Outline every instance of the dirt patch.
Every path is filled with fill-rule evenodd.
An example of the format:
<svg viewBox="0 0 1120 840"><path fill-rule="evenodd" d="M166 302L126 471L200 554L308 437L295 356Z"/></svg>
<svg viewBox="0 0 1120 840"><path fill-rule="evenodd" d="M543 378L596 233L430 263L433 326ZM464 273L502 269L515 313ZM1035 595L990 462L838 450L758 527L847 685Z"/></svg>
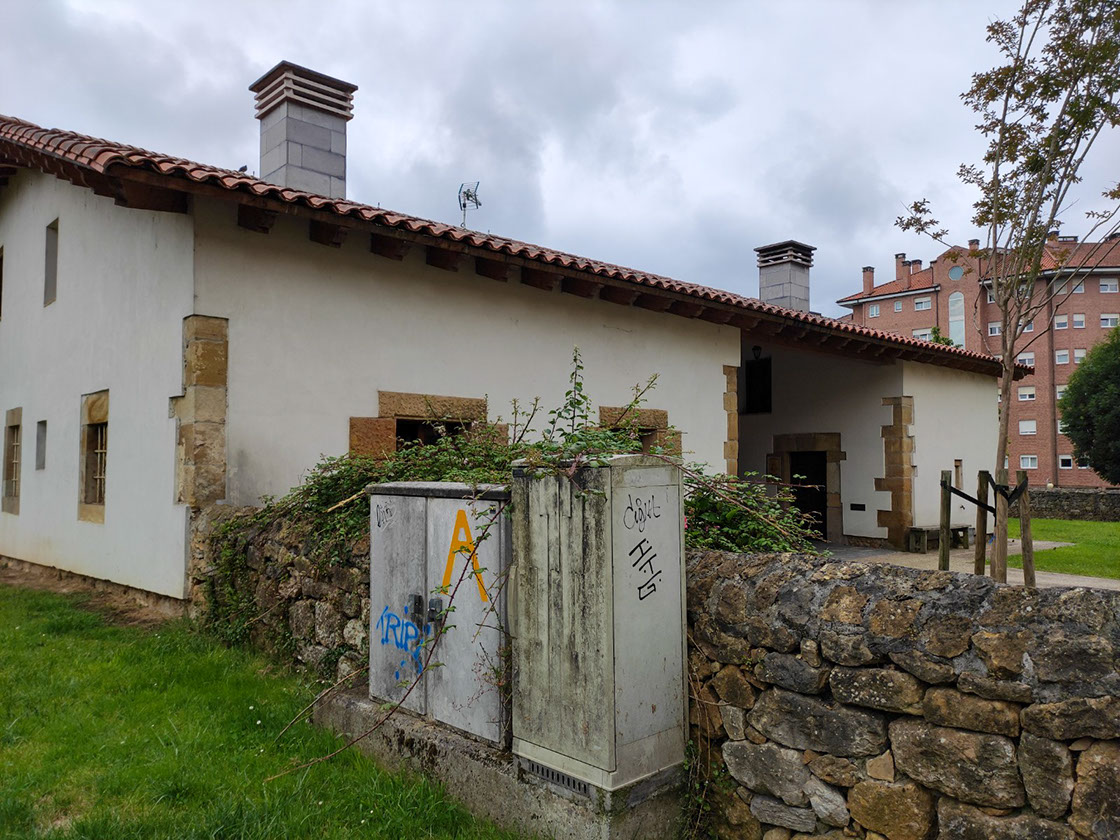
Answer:
<svg viewBox="0 0 1120 840"><path fill-rule="evenodd" d="M80 605L84 608L103 614L114 624L143 627L155 627L186 615L187 603L143 592L125 586L56 569L0 557L0 584L20 588L83 596Z"/></svg>

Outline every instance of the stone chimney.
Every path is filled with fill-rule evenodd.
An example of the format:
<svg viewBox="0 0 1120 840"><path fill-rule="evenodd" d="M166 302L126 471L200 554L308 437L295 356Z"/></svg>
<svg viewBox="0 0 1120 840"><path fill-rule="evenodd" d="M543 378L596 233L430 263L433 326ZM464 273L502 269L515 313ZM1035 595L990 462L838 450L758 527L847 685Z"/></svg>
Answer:
<svg viewBox="0 0 1120 840"><path fill-rule="evenodd" d="M874 272L875 270L873 266L865 266L862 270L862 275L863 289L862 294L866 296L872 293L874 286Z"/></svg>
<svg viewBox="0 0 1120 840"><path fill-rule="evenodd" d="M913 274L921 272L923 261L920 259L910 261L910 273Z"/></svg>
<svg viewBox="0 0 1120 840"><path fill-rule="evenodd" d="M968 241L968 245L970 252L974 252L979 251L980 245L980 239L971 239Z"/></svg>
<svg viewBox="0 0 1120 840"><path fill-rule="evenodd" d="M260 123L260 179L291 188L336 198L346 197L346 124L352 117L352 101L356 86L283 60L249 87L256 95L256 116Z"/></svg>
<svg viewBox="0 0 1120 840"><path fill-rule="evenodd" d="M809 271L812 265L812 253L816 248L797 241L790 240L756 248L759 271L759 299L766 303L798 311L810 311Z"/></svg>

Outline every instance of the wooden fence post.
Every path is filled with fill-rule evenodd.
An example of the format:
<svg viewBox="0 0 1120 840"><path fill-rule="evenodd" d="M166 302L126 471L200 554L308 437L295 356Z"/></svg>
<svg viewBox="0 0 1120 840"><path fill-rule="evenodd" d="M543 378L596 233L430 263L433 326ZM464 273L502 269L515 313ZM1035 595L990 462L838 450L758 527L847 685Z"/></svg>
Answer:
<svg viewBox="0 0 1120 840"><path fill-rule="evenodd" d="M950 566L949 562L951 537L950 523L951 507L951 493L950 489L952 477L951 471L941 471L940 531L939 538L939 561L938 566L939 570L949 570Z"/></svg>
<svg viewBox="0 0 1120 840"><path fill-rule="evenodd" d="M1021 551L1024 580L1024 586L1036 588L1036 580L1034 564L1033 539L1031 529L1029 491L1025 489L1019 499L1019 507ZM1027 482L1027 473L1021 469L1017 474L1018 483Z"/></svg>
<svg viewBox="0 0 1120 840"><path fill-rule="evenodd" d="M974 559L974 574L982 576L986 573L986 555L988 512L984 506L988 500L989 479L990 475L987 471L978 471L977 499L981 504L977 505L976 514L976 539Z"/></svg>
<svg viewBox="0 0 1120 840"><path fill-rule="evenodd" d="M1006 583L1007 579L1007 541L1008 519L1008 501L1003 492L995 492L995 509L994 532L995 536L990 569L992 579L997 582ZM1006 487L1008 473L1006 468L1000 468L997 473L996 483L1002 487Z"/></svg>

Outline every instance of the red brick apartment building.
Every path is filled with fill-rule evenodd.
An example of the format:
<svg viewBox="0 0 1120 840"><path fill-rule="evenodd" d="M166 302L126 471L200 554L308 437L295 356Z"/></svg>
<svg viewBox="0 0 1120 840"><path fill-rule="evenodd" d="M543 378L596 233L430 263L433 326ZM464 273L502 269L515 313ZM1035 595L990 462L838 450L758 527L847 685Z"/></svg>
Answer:
<svg viewBox="0 0 1120 840"><path fill-rule="evenodd" d="M1016 469L1026 470L1032 484L1071 487L1103 487L1109 484L1073 455L1073 445L1061 432L1057 401L1070 375L1086 352L1120 324L1120 236L1114 235L1101 244L1079 242L1076 236L1052 236L1040 282L1061 283L1069 281L1073 266L1077 266L1074 291L1053 307L1053 328L1044 333L1045 323L1040 323L1036 341L1029 331L1022 336L1019 361L1034 366L1034 373L1013 384L1010 409L1008 467L1013 476ZM837 301L852 310L852 322L917 338L929 339L933 328L968 350L996 354L1001 350L1000 314L983 283L985 261L969 254L979 248L979 240L970 240L968 247L951 247L924 268L921 260L908 260L905 253L895 254L894 278L877 286L874 267L863 267L863 290Z"/></svg>

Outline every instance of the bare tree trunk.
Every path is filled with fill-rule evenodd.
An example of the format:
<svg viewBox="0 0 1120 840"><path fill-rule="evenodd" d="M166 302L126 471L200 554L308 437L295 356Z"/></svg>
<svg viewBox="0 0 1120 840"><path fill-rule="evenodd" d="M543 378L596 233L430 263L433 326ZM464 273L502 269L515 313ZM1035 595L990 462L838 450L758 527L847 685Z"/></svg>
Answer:
<svg viewBox="0 0 1120 840"><path fill-rule="evenodd" d="M977 499L980 503L976 510L976 538L974 560L974 573L981 576L985 574L988 525L988 512L984 506L988 500L988 479L989 473L981 470L978 474Z"/></svg>

